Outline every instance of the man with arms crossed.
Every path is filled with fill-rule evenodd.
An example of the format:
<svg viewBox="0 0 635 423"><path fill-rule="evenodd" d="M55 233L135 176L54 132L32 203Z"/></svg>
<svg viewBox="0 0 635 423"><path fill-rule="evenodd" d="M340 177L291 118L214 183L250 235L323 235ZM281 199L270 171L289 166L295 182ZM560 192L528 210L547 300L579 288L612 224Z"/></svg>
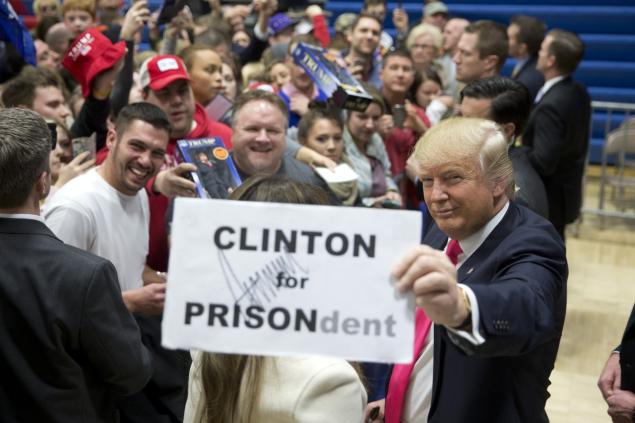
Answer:
<svg viewBox="0 0 635 423"><path fill-rule="evenodd" d="M51 137L46 123L36 113L21 109L0 110L0 245L0 306L3 316L0 322L0 360L2 411L2 422L71 422L75 421L112 422L116 417L114 402L116 395L129 395L141 389L150 377L151 365L149 353L142 344L138 328L122 301L115 269L108 261L65 244L55 237L39 215L39 204L46 196L50 187L49 160Z"/></svg>
<svg viewBox="0 0 635 423"><path fill-rule="evenodd" d="M506 138L495 123L480 119L457 118L442 122L430 129L417 145L413 154L423 186L425 202L435 223L427 230L423 245L415 247L392 270L399 292L414 292L417 304L434 324L434 357L433 386L428 422L548 422L544 407L548 394L549 376L554 364L565 318L567 265L563 243L548 221L512 201L514 186L511 161L507 155ZM400 400L402 404L419 400L408 393L421 390L415 361L414 370L403 382L410 385ZM402 416L401 421L418 422L425 418L425 405Z"/></svg>

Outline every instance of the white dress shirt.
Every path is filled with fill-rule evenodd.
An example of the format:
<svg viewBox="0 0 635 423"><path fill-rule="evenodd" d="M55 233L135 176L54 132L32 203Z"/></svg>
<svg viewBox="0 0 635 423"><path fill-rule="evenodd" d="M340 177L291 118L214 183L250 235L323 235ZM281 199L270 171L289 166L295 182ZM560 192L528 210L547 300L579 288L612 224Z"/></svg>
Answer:
<svg viewBox="0 0 635 423"><path fill-rule="evenodd" d="M561 81L566 78L566 75L562 75L552 78L545 82L545 83L540 89L537 93L534 102L536 105L548 91L557 83Z"/></svg>

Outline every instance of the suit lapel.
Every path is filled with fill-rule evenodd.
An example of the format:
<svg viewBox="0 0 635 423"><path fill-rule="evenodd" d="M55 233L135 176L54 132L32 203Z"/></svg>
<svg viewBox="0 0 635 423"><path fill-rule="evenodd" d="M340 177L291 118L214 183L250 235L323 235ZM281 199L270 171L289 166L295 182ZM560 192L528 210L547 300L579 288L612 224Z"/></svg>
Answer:
<svg viewBox="0 0 635 423"><path fill-rule="evenodd" d="M551 99L551 98L556 96L560 93L558 93L560 87L571 82L572 80L570 76L568 76L563 79L555 84L545 93L541 99L536 105L537 106L538 106L544 102Z"/></svg>
<svg viewBox="0 0 635 423"><path fill-rule="evenodd" d="M518 212L517 206L510 200L508 209L500 223L494 229L481 245L461 266L457 272L458 283L466 283L473 274L478 273L478 266L486 262L491 255L508 235L513 228Z"/></svg>

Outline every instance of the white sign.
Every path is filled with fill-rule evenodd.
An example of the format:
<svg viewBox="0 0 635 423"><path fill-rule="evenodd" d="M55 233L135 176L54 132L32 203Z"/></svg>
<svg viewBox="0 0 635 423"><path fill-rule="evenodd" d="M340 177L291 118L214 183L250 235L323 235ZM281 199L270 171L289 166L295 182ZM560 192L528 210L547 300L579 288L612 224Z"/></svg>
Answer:
<svg viewBox="0 0 635 423"><path fill-rule="evenodd" d="M323 167L316 167L315 170L318 175L328 183L341 183L354 181L360 178L355 172L347 163L342 163L337 165L333 171L327 168Z"/></svg>
<svg viewBox="0 0 635 423"><path fill-rule="evenodd" d="M214 352L262 355L327 355L351 360L408 363L412 360L414 335L414 297L397 295L390 277L391 269L407 250L420 242L421 218L419 212L372 209L180 198L176 200L171 239L172 244L163 323L163 346L168 348L199 349Z"/></svg>

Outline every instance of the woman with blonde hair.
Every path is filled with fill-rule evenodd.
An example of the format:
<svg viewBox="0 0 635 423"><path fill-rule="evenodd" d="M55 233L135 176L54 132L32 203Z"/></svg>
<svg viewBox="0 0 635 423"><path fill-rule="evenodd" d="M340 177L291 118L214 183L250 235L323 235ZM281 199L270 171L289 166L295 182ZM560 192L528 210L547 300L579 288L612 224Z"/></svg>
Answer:
<svg viewBox="0 0 635 423"><path fill-rule="evenodd" d="M184 419L184 423L243 423L296 422L300 423L345 422L362 422L367 395L356 366L341 359L313 356L271 357L193 352L193 363L190 371L189 392ZM233 200L329 205L328 195L321 189L313 185L296 182L286 177L274 176L255 176L248 179L230 195Z"/></svg>
<svg viewBox="0 0 635 423"><path fill-rule="evenodd" d="M406 47L411 55L415 69L421 72L431 66L435 66L435 61L439 56L442 46L443 39L441 31L435 26L426 23L422 23L412 28L406 40Z"/></svg>

